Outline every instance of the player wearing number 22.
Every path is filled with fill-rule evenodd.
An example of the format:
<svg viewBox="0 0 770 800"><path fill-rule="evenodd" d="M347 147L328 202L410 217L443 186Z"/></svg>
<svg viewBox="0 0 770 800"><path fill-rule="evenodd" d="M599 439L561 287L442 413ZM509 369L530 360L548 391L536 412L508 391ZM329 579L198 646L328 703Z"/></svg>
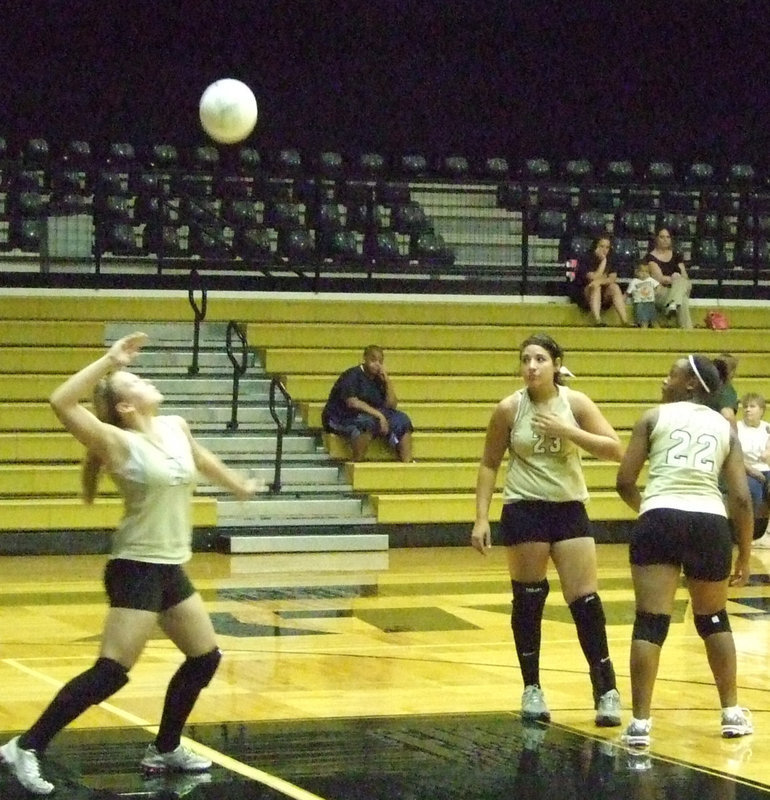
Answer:
<svg viewBox="0 0 770 800"><path fill-rule="evenodd" d="M595 544L585 506L588 494L580 459L580 448L602 459L620 461L622 450L618 436L590 397L560 384L564 373L561 347L547 334L535 334L521 343L519 358L524 387L499 402L490 419L476 485L476 518L470 544L484 555L491 545L489 509L499 467L506 450L510 453L503 494L503 509L500 522L500 538L505 545L513 595L511 626L523 682L522 711L523 719L549 721L550 714L540 682L539 670L542 616L550 586L546 577L549 558L553 560L561 582L562 592L576 625L579 643L588 662L595 710L595 723L600 726L620 726L620 701L608 648L604 611L598 592Z"/></svg>
<svg viewBox="0 0 770 800"><path fill-rule="evenodd" d="M744 586L748 579L753 526L753 512L739 440L729 421L707 405L709 398L719 393L724 377L706 356L692 355L676 360L662 386L662 404L645 412L635 425L617 476L617 490L625 502L640 515L630 535L630 559L636 604L630 658L633 716L622 738L630 746L644 747L650 743L652 695L663 643L666 639L681 571L685 575L696 629L704 643L721 704L721 734L728 739L753 732L750 713L738 705L735 646L726 609L728 585ZM721 475L726 485L730 514L738 534L738 552L731 576L732 538L719 481ZM637 481L646 459L650 466L643 495L637 487Z"/></svg>
<svg viewBox="0 0 770 800"><path fill-rule="evenodd" d="M186 657L169 682L157 737L142 757L141 768L153 772L195 772L207 770L212 763L181 744L181 731L201 691L213 677L221 658L214 629L201 599L182 568L191 555L191 499L198 472L243 500L250 498L260 486L233 471L194 439L182 417L157 414L163 396L152 383L126 370L148 338L140 332L118 339L104 355L64 381L50 396L51 406L62 423L87 449L83 478L84 499L89 502L94 498L99 467L109 471L124 500L124 515L114 535L104 577L109 606L98 657L91 667L65 684L31 728L0 747L0 756L28 792L41 795L51 794L55 786L42 775L38 758L56 734L91 706L101 703L127 684L129 673L157 624ZM93 392L93 411L80 401Z"/></svg>

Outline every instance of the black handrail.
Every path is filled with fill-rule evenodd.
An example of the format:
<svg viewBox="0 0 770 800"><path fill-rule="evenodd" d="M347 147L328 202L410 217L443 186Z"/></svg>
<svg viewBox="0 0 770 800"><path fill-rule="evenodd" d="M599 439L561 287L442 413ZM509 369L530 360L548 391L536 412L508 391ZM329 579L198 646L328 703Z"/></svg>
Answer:
<svg viewBox="0 0 770 800"><path fill-rule="evenodd" d="M274 376L271 381L269 399L269 410L277 428L276 453L274 479L269 487L271 493L281 493L281 476L283 436L290 431L295 417L295 404L279 377ZM286 420L285 425L278 416L276 409L276 391L280 391L286 403Z"/></svg>
<svg viewBox="0 0 770 800"><path fill-rule="evenodd" d="M201 291L201 302L200 307L196 304L194 293L196 287L191 284L196 283L200 283L200 277L197 271L193 269L190 274L190 286L188 290L188 300L194 312L194 321L193 344L192 362L188 370L188 375L197 375L199 371L199 358L200 328L201 322L205 319L207 307L207 290L202 284L198 287Z"/></svg>
<svg viewBox="0 0 770 800"><path fill-rule="evenodd" d="M245 328L241 323L230 321L227 326L226 337L226 349L228 357L233 367L233 386L231 410L231 418L226 427L233 431L238 429L238 403L240 378L246 371L248 364L248 351ZM240 341L240 363L236 358L233 345L233 337L234 333Z"/></svg>

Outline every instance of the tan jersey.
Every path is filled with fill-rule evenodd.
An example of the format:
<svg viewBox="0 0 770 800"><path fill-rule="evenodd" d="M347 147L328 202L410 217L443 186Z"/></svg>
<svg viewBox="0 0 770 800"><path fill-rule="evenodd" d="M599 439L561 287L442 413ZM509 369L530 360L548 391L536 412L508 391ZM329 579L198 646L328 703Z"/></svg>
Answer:
<svg viewBox="0 0 770 800"><path fill-rule="evenodd" d="M719 475L730 448L730 423L720 414L704 405L686 401L661 404L658 419L650 434L648 478L641 502L640 513L656 508L668 508L716 514L726 516L724 502L718 484Z"/></svg>
<svg viewBox="0 0 770 800"><path fill-rule="evenodd" d="M569 440L547 437L534 432L532 428L532 417L538 411L551 411L576 424L568 399L571 389L558 385L558 394L546 403L536 407L525 388L517 391L518 405L509 441L509 463L503 493L503 503L521 500L540 500L556 502L575 501L586 502L588 493L582 469L579 447Z"/></svg>
<svg viewBox="0 0 770 800"><path fill-rule="evenodd" d="M128 431L129 457L123 466L112 475L124 498L124 516L113 537L111 558L122 558L154 563L183 563L190 559L192 530L191 511L191 499L197 474L188 438L179 417L167 416L155 418L155 429L161 441L157 443L145 435L134 431Z"/></svg>

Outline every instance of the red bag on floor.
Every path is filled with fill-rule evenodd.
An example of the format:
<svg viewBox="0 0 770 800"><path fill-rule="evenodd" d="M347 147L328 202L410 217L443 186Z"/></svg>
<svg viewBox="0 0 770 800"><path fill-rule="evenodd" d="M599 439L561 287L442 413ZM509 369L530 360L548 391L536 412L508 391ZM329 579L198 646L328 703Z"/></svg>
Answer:
<svg viewBox="0 0 770 800"><path fill-rule="evenodd" d="M725 330L729 329L729 321L727 317L723 312L716 310L711 310L706 313L704 320L706 327L713 330Z"/></svg>

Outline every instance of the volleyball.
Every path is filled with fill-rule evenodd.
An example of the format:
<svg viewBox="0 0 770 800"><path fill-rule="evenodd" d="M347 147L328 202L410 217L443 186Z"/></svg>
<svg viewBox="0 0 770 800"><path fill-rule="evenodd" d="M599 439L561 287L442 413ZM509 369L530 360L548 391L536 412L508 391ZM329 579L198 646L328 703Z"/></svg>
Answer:
<svg viewBox="0 0 770 800"><path fill-rule="evenodd" d="M235 79L228 78L218 80L207 87L200 98L199 111L201 124L205 132L214 140L220 143L229 144L242 141L252 132L256 124L258 113L257 102L251 89L244 83Z"/></svg>

